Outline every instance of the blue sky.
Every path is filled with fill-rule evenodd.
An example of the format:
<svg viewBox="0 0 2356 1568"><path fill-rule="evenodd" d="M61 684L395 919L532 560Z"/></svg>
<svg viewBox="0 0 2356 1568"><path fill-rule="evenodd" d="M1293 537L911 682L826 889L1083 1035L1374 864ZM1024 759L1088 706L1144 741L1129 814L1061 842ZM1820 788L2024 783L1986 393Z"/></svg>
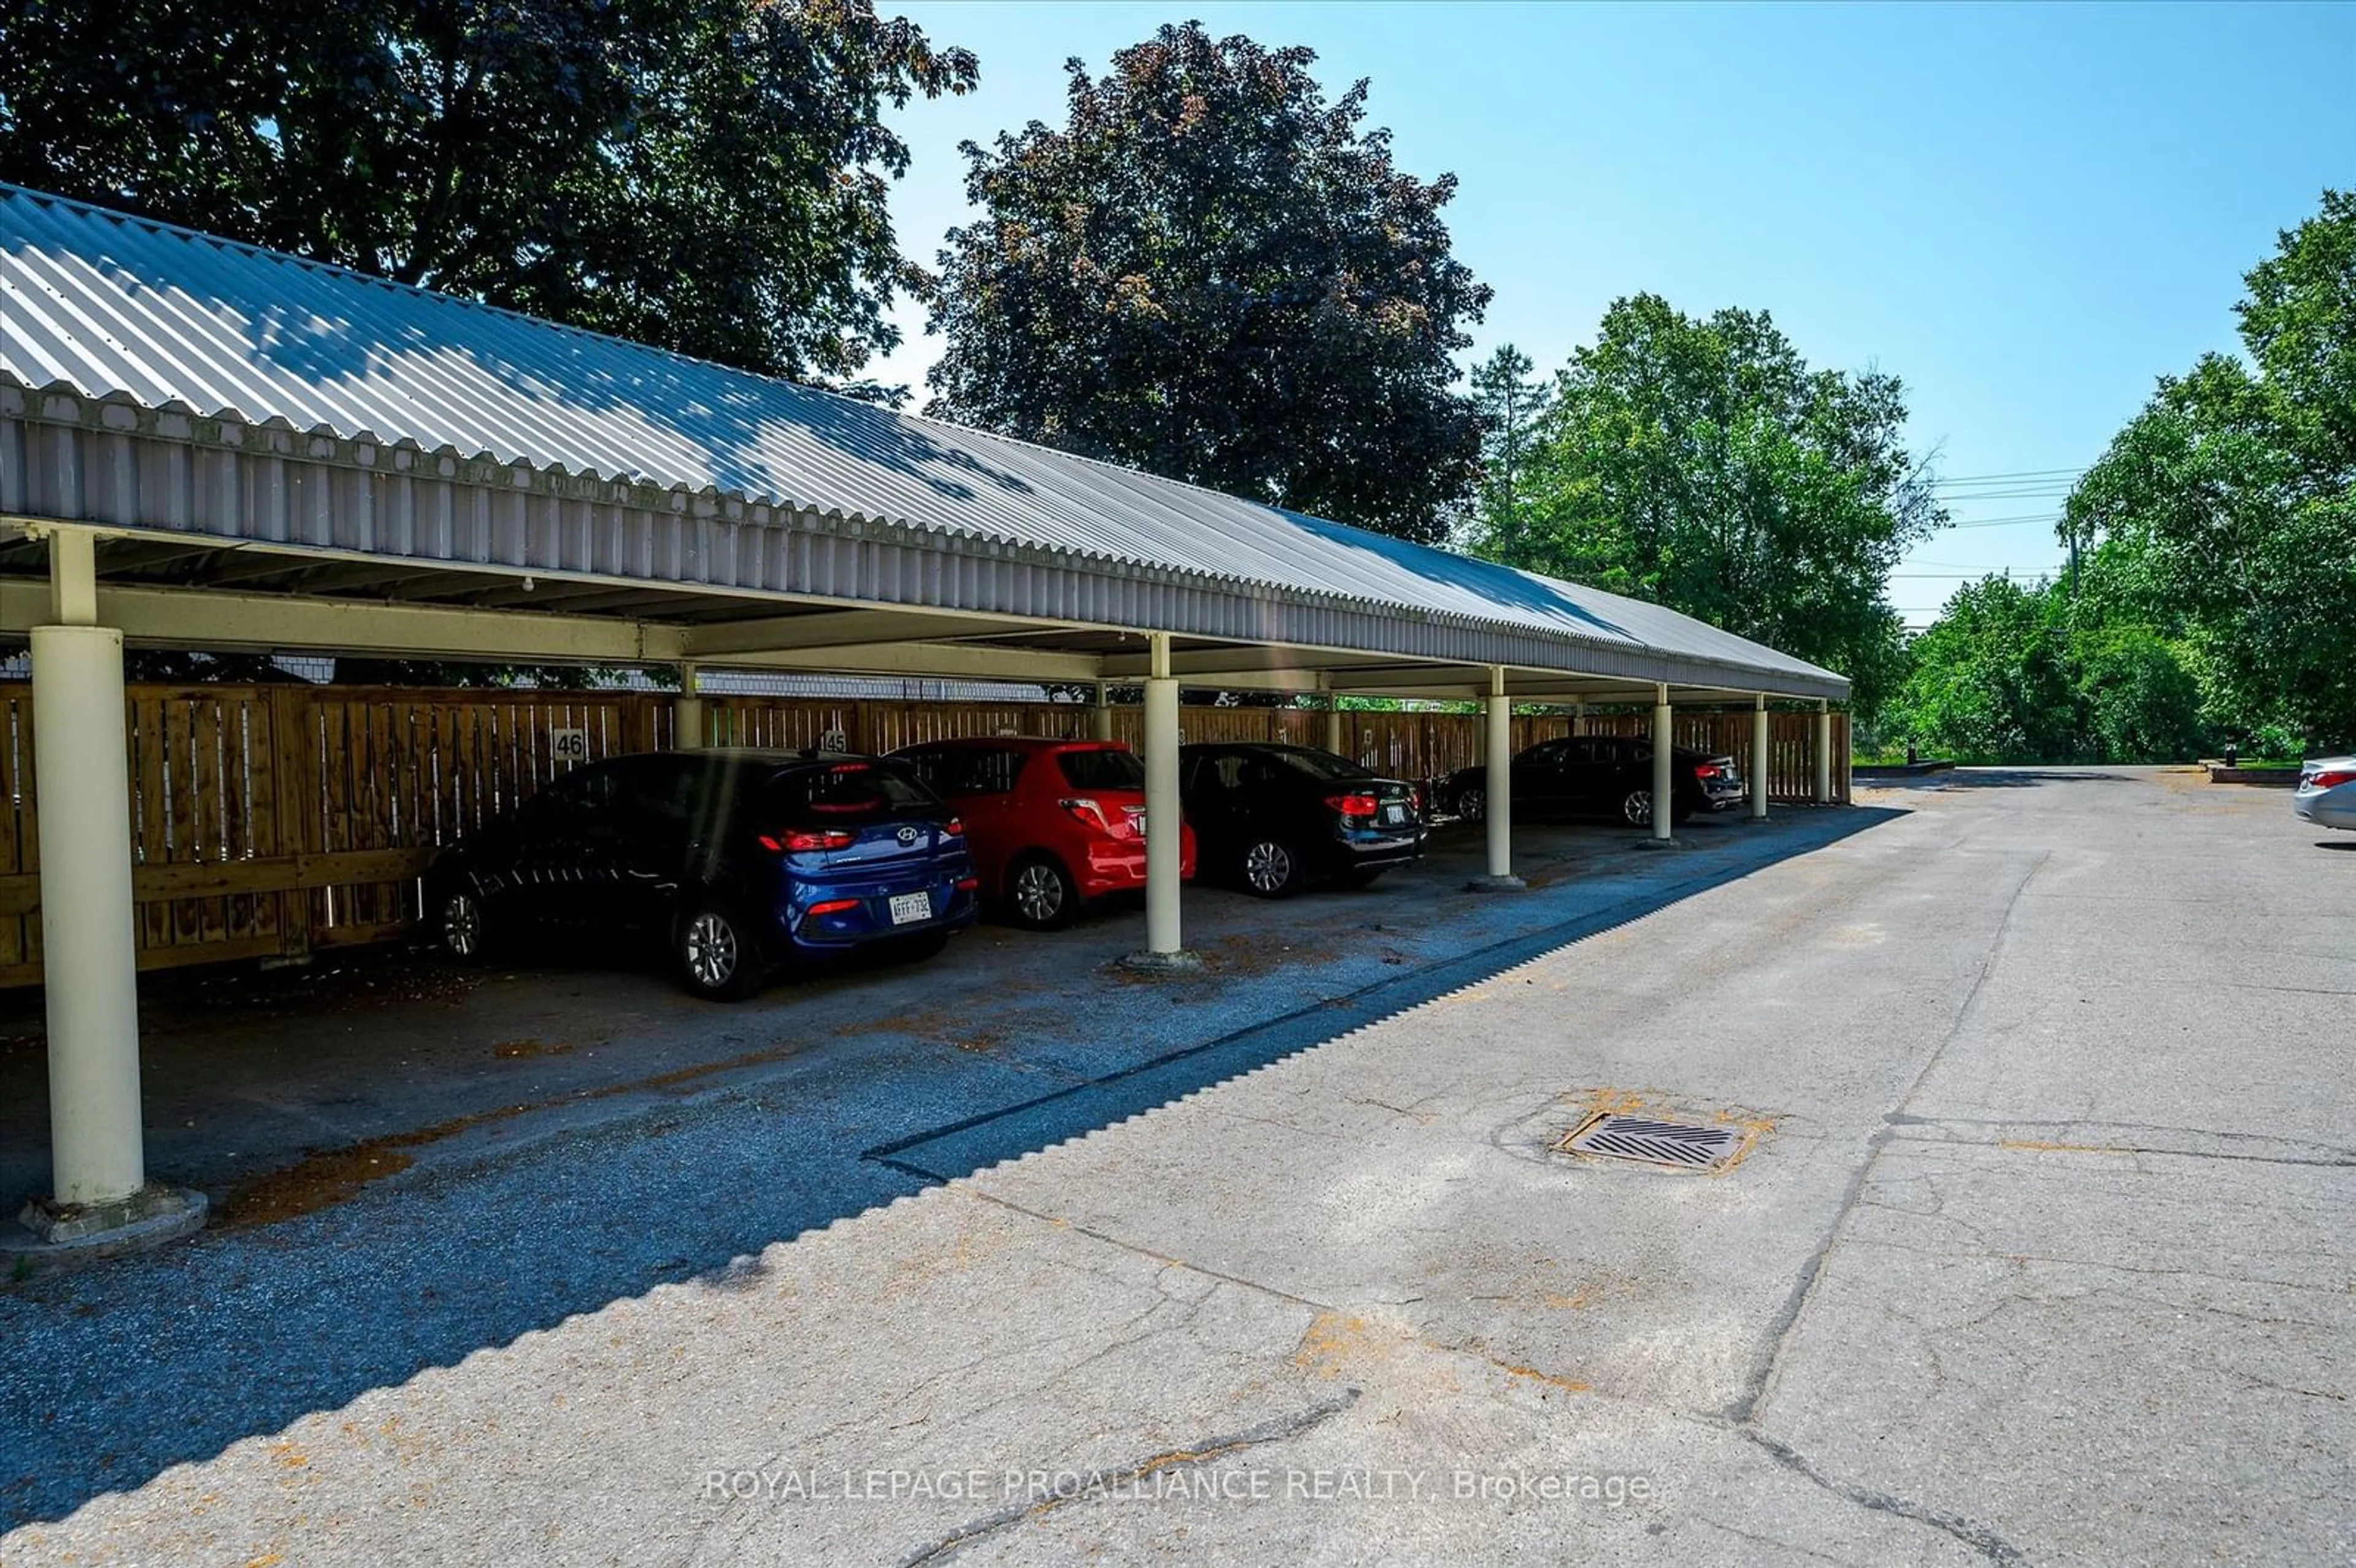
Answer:
<svg viewBox="0 0 2356 1568"><path fill-rule="evenodd" d="M1371 79L1370 123L1390 126L1402 168L1461 180L1449 217L1459 254L1496 293L1475 352L1511 339L1550 371L1621 294L1650 289L1693 314L1729 304L1770 309L1812 363L1894 371L1908 383L1915 446L1938 449L1944 476L2051 474L2019 484L1954 485L1950 505L1963 528L1940 534L1900 568L1891 600L1920 625L1966 573L2051 567L2059 491L2147 396L2157 375L2232 345L2240 275L2331 186L2356 187L2356 5L1576 6L1531 4L897 4L935 38L980 54L981 90L964 100L913 104L895 118L915 155L893 204L905 249L929 263L943 230L967 218L958 142L1063 114L1066 58L1102 69L1109 53L1173 19L1316 50L1328 90ZM918 385L939 348L915 311L882 375Z"/></svg>

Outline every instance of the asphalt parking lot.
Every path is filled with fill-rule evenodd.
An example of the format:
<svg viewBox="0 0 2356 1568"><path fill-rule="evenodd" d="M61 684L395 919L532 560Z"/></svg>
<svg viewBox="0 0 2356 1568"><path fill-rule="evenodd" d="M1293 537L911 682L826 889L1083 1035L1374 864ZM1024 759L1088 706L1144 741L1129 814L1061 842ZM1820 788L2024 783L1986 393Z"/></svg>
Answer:
<svg viewBox="0 0 2356 1568"><path fill-rule="evenodd" d="M495 976L462 991L400 965L228 999L182 995L150 1041L156 1168L224 1194L229 1222L171 1253L14 1287L0 1303L16 1357L0 1376L9 1561L556 1561L1576 1560L1754 1562L2348 1562L2356 1543L2349 1355L2356 1341L2347 1026L2356 983L2355 859L2291 821L2279 794L2118 771L1957 774L1769 825L1702 824L1687 852L1647 855L1603 829L1531 832L1528 895L1456 894L1472 846L1451 845L1414 878L1277 910L1212 891L1189 897L1189 935L1215 959L1205 977L1139 983L1103 966L1135 940L1130 913L1052 939L987 931L921 972L842 976L715 1012L637 975L594 969ZM1550 1147L1599 1104L1724 1121L1756 1139L1721 1176L1603 1167ZM24 1136L22 1046L2 1058L12 1179Z"/></svg>

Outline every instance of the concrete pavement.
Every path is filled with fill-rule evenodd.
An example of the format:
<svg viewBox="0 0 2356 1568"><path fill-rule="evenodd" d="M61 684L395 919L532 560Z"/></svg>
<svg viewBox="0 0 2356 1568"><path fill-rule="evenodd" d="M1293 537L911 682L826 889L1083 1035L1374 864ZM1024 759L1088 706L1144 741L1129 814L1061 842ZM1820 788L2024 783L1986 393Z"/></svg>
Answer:
<svg viewBox="0 0 2356 1568"><path fill-rule="evenodd" d="M2356 1561L2355 1232L2348 1054L2356 984L2356 856L2325 849L2270 796L2153 770L1952 774L1870 798L1903 813L1821 848L1588 919L1577 939L1487 965L1464 983L1278 1061L1050 1147L1025 1124L994 1143L991 1119L893 1139L893 1169L958 1179L692 1278L626 1296L105 1491L0 1540L7 1561L542 1562L1578 1561L2112 1563ZM1760 1136L1739 1166L1708 1178L1582 1162L1551 1148L1591 1107L1610 1105L1744 1122ZM375 1218L431 1231L438 1190L428 1186ZM302 1286L247 1259L223 1294ZM622 1124L604 1135L639 1159L669 1131ZM305 1253L287 1275L332 1275L332 1258ZM1033 1151L964 1176L999 1148Z"/></svg>

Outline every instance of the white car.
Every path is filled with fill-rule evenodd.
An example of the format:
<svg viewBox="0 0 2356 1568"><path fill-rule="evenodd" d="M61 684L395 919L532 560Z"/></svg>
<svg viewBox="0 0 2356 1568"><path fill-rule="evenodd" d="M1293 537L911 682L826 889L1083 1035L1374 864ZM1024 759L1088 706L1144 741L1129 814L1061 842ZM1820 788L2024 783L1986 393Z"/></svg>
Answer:
<svg viewBox="0 0 2356 1568"><path fill-rule="evenodd" d="M2292 806L2297 816L2326 827L2356 830L2356 755L2305 762Z"/></svg>

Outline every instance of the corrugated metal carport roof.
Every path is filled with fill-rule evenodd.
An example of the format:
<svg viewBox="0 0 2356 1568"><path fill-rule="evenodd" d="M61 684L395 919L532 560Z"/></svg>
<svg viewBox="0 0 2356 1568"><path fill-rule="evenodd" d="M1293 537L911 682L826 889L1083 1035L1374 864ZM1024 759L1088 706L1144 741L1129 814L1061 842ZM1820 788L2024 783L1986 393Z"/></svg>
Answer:
<svg viewBox="0 0 2356 1568"><path fill-rule="evenodd" d="M1846 697L1843 677L1662 607L1419 546L1226 495L12 187L0 186L0 381L258 427L273 421L312 432L701 496L710 493L818 519L870 521L919 535L992 542L1082 565L1178 575L1200 590L1335 601L1352 612L1345 624L1436 622L1511 635L1503 641L1386 635L1376 651L1653 678L1646 656L1665 660L1657 677L1794 694Z"/></svg>

